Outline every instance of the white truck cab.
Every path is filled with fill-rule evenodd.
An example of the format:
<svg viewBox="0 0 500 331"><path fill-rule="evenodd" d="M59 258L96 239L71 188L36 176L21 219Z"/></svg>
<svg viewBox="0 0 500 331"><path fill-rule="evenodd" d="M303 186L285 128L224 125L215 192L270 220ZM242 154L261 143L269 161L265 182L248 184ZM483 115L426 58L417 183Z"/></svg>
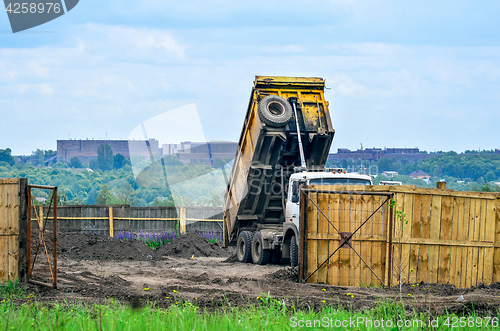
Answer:
<svg viewBox="0 0 500 331"><path fill-rule="evenodd" d="M298 230L299 226L300 200L300 185L363 185L373 185L372 176L354 173L349 173L343 169L327 169L324 171L316 171L318 172L305 171L292 174L290 177L288 193L285 211L285 222L293 222Z"/></svg>

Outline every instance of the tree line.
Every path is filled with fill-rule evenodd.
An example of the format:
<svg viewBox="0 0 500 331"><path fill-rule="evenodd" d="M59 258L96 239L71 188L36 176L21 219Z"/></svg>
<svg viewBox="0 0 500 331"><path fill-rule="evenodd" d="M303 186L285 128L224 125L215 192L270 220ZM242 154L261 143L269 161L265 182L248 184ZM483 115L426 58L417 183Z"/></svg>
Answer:
<svg viewBox="0 0 500 331"><path fill-rule="evenodd" d="M225 186L222 176L217 176L215 170L209 166L197 164L184 164L175 157L170 155L165 156L160 162L154 161L141 171L135 169L139 174L136 180L130 160L119 154L114 155L109 145L103 144L98 149L96 159L91 160L89 164L84 164L76 157L71 158L69 163L56 162L47 167L45 162L16 162L9 149L0 150L0 178L28 178L30 184L58 186L60 204L129 204L133 206L171 206L175 205L208 206L222 206L221 193ZM43 190L35 190L38 197L50 200L47 192ZM161 164L168 166L168 181L165 177ZM170 189L171 184L175 186L174 190ZM46 155L54 155L52 152Z"/></svg>
<svg viewBox="0 0 500 331"><path fill-rule="evenodd" d="M216 170L209 165L193 164L183 164L176 156L168 155L157 161L151 161L143 168L135 168L136 175L129 159L119 154L114 155L109 145L103 144L98 149L98 156L88 164L84 164L74 156L68 164L54 161L55 152L38 150L19 162L13 157L9 148L0 149L0 177L28 178L30 184L51 185L58 186L62 204L129 204L135 206L170 206L175 205L222 206L221 194L224 189L231 170L226 161L215 160ZM363 172L365 167L378 170L374 183L389 179L379 175L384 171L396 171L400 174L390 179L422 187L435 187L436 182L443 179L448 182L447 187L456 190L500 191L500 187L494 183L500 182L500 155L491 151L468 151L461 154L455 152L441 153L423 161L413 162L403 159L399 160L382 158L377 161L367 161L350 159L334 164L328 161L327 166L343 167L353 171ZM431 176L430 183L410 178L407 175L416 170L423 170ZM48 197L47 193L42 190L36 193L41 197Z"/></svg>

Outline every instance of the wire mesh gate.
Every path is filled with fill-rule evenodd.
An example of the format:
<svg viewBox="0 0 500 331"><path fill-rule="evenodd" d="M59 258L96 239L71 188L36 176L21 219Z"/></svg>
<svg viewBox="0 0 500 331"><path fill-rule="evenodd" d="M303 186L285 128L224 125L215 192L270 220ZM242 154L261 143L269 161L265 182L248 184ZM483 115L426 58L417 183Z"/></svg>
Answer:
<svg viewBox="0 0 500 331"><path fill-rule="evenodd" d="M390 286L391 268L386 266L386 261L392 261L392 228L393 212L388 203L394 194L387 192L346 191L333 191L306 187L302 187L301 192L301 213L300 236L299 277L301 281L334 285L352 286L385 285Z"/></svg>
<svg viewBox="0 0 500 331"><path fill-rule="evenodd" d="M35 284L56 288L57 286L57 191L57 187L40 185L28 185L28 199L29 203L28 210L28 233L27 238L28 282ZM44 205L36 205L35 201L39 201L33 193L31 189L36 189L49 190L49 202L46 214L44 214Z"/></svg>

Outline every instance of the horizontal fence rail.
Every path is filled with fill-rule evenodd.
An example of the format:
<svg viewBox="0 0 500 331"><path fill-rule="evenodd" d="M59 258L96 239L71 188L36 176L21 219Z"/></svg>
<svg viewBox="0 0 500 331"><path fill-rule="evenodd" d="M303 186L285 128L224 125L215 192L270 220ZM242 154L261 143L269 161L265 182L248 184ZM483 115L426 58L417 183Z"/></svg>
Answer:
<svg viewBox="0 0 500 331"><path fill-rule="evenodd" d="M191 207L187 206L173 207L131 207L127 205L67 205L58 207L58 232L90 232L96 234L115 236L121 231L129 231L134 233L170 230L170 231L179 230L183 232L195 230L200 231L209 231L219 233L223 232L222 207ZM40 205L35 207L38 213L47 220L51 220L51 217L44 217L47 211L47 206ZM37 220L32 218L32 222Z"/></svg>

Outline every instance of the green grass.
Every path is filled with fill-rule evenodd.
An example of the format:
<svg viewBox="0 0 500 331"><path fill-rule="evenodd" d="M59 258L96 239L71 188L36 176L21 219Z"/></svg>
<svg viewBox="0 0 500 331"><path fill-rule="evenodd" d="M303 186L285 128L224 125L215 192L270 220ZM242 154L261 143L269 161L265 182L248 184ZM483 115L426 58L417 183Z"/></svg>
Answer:
<svg viewBox="0 0 500 331"><path fill-rule="evenodd" d="M258 306L227 308L211 312L202 309L189 302L174 304L167 309L159 309L152 303L147 303L143 309L134 310L111 299L105 305L91 305L79 303L50 304L30 302L33 295L29 295L27 303L21 304L14 299L4 299L0 304L0 330L164 330L282 330L301 329L299 323L308 330L328 329L335 330L397 330L396 321L402 317L411 320L417 317L414 312L405 310L397 301L378 303L375 309L364 311L349 311L325 305L319 312L308 310L298 310L293 307L287 307L283 302L264 294L256 299ZM364 323L335 327L335 321L362 321L393 320L394 328L382 328ZM412 330L435 329L427 326L429 317L421 313L418 317L427 323L424 328L412 327L399 329ZM436 322L441 330L452 329L445 326L446 319L454 317L446 315L440 317ZM474 319L474 326L478 325L478 315L466 316ZM462 328L455 328L455 330L471 330L470 324ZM480 330L499 329L491 328L491 321L489 327L473 328ZM308 320L312 327L308 327Z"/></svg>
<svg viewBox="0 0 500 331"><path fill-rule="evenodd" d="M18 280L17 279L13 281L12 280L8 280L5 284L1 284L0 287L0 297L21 297L25 295L25 289L20 285Z"/></svg>

